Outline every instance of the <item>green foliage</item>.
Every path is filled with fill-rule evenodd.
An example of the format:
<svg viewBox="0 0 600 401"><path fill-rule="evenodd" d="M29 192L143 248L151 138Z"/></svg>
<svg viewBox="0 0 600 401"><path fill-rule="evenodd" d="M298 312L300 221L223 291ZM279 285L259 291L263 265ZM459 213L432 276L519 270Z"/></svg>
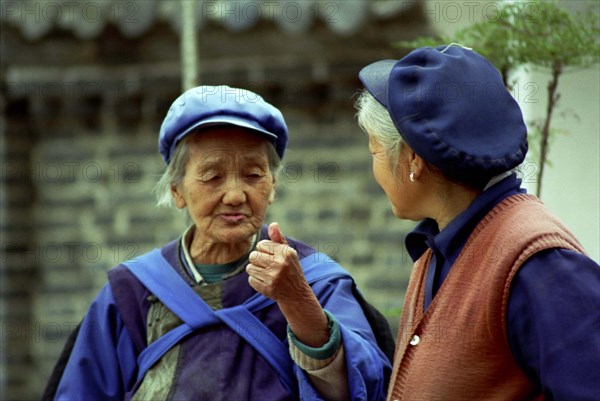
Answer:
<svg viewBox="0 0 600 401"><path fill-rule="evenodd" d="M457 32L452 36L422 37L412 41L396 42L397 47L412 49L417 47L442 45L454 42L470 47L488 59L501 71L512 72L515 68L526 65L551 68L555 65L583 67L588 67L600 61L600 15L597 8L591 6L588 12L575 16L558 6L555 2L535 0L524 3L505 3L495 16L488 16L484 21L473 24Z"/></svg>
<svg viewBox="0 0 600 401"><path fill-rule="evenodd" d="M600 54L600 44L598 40L600 32L599 15L597 10L592 9L586 14L575 16L559 7L553 2L538 2L537 13L531 21L524 20L507 27L514 30L516 40L517 60L520 64L529 64L546 68L553 69L558 65L562 68L570 66L586 67L598 62Z"/></svg>
<svg viewBox="0 0 600 401"><path fill-rule="evenodd" d="M402 312L402 307L396 307L392 308L389 308L382 311L382 313L385 317L389 318L393 318L400 317Z"/></svg>
<svg viewBox="0 0 600 401"><path fill-rule="evenodd" d="M425 46L437 46L452 43L457 43L472 48L492 62L500 72L506 87L511 90L510 74L520 67L541 69L550 72L551 78L547 88L548 102L544 119L530 123L530 143L536 142L533 147L539 154L539 165L537 193L540 197L544 167L548 162L547 157L551 135L558 131L550 127L553 112L561 96L557 90L560 76L565 72L590 67L600 61L600 16L598 4L594 7L593 2L587 12L574 15L560 7L555 1L536 1L504 3L496 14L457 32L453 36L423 37L412 41L395 43L397 47L412 49Z"/></svg>

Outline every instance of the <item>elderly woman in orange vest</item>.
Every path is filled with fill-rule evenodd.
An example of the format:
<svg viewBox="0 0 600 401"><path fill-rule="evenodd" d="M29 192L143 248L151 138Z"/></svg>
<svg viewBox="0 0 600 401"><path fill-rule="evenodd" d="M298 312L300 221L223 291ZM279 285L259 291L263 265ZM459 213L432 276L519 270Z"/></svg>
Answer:
<svg viewBox="0 0 600 401"><path fill-rule="evenodd" d="M418 48L399 60L381 60L366 67L358 74L365 88L357 102L359 124L368 135L375 179L386 193L397 218L421 221L406 237L406 247L415 263L409 283L400 325L388 400L600 400L600 349L598 342L600 315L600 266L588 257L577 239L537 199L522 188L514 169L524 160L528 148L526 127L519 106L506 89L497 70L482 56L462 46L450 45L436 48Z"/></svg>

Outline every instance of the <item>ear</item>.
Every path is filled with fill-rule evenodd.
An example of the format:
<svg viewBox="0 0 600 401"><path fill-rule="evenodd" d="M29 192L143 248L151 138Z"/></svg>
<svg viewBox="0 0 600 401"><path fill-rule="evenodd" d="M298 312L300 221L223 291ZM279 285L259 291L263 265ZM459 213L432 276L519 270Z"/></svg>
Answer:
<svg viewBox="0 0 600 401"><path fill-rule="evenodd" d="M414 177L415 179L419 179L422 175L423 174L426 167L426 162L419 156L415 153L413 152L414 157L410 165L410 171L414 172Z"/></svg>
<svg viewBox="0 0 600 401"><path fill-rule="evenodd" d="M425 167L425 161L418 155L408 146L404 143L402 146L402 154L400 166L401 169L400 174L408 180L412 172L413 178L416 180L421 177L424 172Z"/></svg>
<svg viewBox="0 0 600 401"><path fill-rule="evenodd" d="M184 209L187 205L185 199L180 191L179 187L172 184L170 189L174 200L175 206L180 209Z"/></svg>

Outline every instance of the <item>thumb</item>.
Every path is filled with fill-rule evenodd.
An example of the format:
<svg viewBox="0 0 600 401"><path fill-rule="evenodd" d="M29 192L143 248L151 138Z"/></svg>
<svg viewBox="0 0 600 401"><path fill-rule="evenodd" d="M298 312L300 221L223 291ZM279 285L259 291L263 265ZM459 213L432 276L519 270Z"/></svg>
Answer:
<svg viewBox="0 0 600 401"><path fill-rule="evenodd" d="M286 244L287 246L287 241L281 231L278 222L274 222L269 225L268 230L268 234L270 239L275 242L282 244Z"/></svg>

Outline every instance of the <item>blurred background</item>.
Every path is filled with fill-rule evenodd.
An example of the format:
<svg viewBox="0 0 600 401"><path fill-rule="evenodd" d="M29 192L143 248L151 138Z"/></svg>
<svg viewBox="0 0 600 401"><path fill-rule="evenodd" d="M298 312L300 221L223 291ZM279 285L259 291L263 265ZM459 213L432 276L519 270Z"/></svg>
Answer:
<svg viewBox="0 0 600 401"><path fill-rule="evenodd" d="M183 214L156 208L152 187L165 167L156 148L159 127L171 102L191 83L235 86L253 90L281 109L290 127L290 140L277 192L267 220L279 222L284 233L304 241L337 260L352 273L366 297L385 314L396 328L412 263L404 247L403 237L416 223L398 221L392 214L386 197L373 180L367 139L355 123L353 103L361 86L356 75L363 66L382 58L400 58L409 51L393 44L425 35L448 34L492 15L500 1L366 1L344 0L318 1L196 1L191 10L189 1L117 0L41 1L1 1L0 61L1 247L0 274L0 400L38 400L63 344L105 282L107 269L178 237L188 224ZM597 67L566 74L561 82L561 106L577 112L556 115L555 125L570 132L555 139L549 157L553 165L545 172L543 200L574 232L597 262L600 252L600 74ZM529 117L543 113L548 74L538 71L522 71L513 93ZM527 187L534 186L535 161L527 161L521 173ZM567 9L577 11L599 4L594 0L558 2Z"/></svg>

